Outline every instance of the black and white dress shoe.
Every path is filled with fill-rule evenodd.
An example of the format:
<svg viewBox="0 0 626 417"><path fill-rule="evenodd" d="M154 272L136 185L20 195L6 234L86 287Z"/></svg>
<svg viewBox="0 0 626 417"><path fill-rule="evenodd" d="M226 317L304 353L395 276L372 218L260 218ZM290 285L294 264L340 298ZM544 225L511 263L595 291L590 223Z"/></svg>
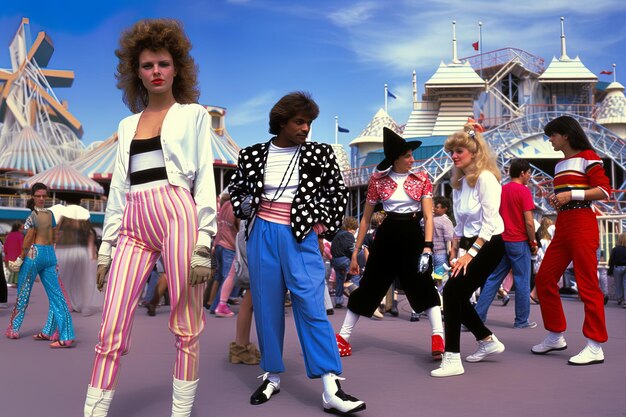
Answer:
<svg viewBox="0 0 626 417"><path fill-rule="evenodd" d="M264 403L268 401L274 394L278 394L280 391L280 383L275 383L271 381L264 376L264 380L263 382L252 395L250 398L250 403L253 405L259 405Z"/></svg>
<svg viewBox="0 0 626 417"><path fill-rule="evenodd" d="M327 393L323 393L323 404L324 412L340 415L347 415L361 411L366 409L366 404L362 401L352 396L345 393L341 388L340 384L337 380L336 382L338 390L333 394L329 396Z"/></svg>

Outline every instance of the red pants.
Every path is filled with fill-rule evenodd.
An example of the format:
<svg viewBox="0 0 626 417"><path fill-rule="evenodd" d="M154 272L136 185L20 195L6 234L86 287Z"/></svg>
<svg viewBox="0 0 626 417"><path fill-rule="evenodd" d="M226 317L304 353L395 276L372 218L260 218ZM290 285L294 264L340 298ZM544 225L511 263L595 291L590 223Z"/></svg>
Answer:
<svg viewBox="0 0 626 417"><path fill-rule="evenodd" d="M600 289L597 274L597 260L596 251L599 245L599 235L596 218L591 209L573 209L558 213L555 235L548 248L535 281L544 325L547 330L553 332L564 332L566 328L566 322L559 293L558 282L568 265L573 259L576 280L580 297L584 304L585 316L583 327L583 334L588 338L597 342L606 342L608 338L605 319L603 294Z"/></svg>

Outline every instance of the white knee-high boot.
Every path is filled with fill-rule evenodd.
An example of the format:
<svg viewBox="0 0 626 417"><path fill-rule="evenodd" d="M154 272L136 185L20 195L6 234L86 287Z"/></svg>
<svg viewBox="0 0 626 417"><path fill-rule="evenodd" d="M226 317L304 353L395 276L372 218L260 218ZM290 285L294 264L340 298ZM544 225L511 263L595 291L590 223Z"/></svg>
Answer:
<svg viewBox="0 0 626 417"><path fill-rule="evenodd" d="M189 381L181 380L174 378L173 381L172 410L171 417L186 417L190 416L191 411L193 404L198 383L199 380Z"/></svg>
<svg viewBox="0 0 626 417"><path fill-rule="evenodd" d="M89 384L84 407L84 417L106 417L114 394L114 390L103 390L98 388L94 388Z"/></svg>

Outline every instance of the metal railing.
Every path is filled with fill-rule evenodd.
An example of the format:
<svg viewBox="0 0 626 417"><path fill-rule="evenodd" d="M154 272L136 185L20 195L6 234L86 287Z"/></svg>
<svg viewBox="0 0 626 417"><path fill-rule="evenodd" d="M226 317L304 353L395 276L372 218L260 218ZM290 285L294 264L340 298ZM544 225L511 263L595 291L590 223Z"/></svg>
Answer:
<svg viewBox="0 0 626 417"><path fill-rule="evenodd" d="M520 143L532 136L543 135L543 127L550 121L559 116L567 114L576 119L585 130L592 144L598 153L612 160L616 165L626 170L626 141L604 127L599 125L592 119L575 114L556 111L552 112L538 112L514 119L484 133L484 137L497 157L498 164L503 172L508 172L507 166L513 158L518 156L511 151ZM547 202L545 197L553 191L553 177L531 164L532 171L531 190L535 199L535 203L545 214L554 213L553 209ZM443 148L427 160L419 161L414 165L424 169L428 172L434 184L442 180L447 174L453 165L450 157ZM367 184L375 165L344 170L344 176L347 186L352 187L361 186ZM595 202L596 208L603 214L621 214L626 208L626 193L616 193L615 199ZM626 189L626 182L617 189Z"/></svg>
<svg viewBox="0 0 626 417"><path fill-rule="evenodd" d="M25 194L21 195L0 194L0 207L23 208L27 208L27 203L31 196ZM48 197L45 202L45 207L49 207L58 204L65 204L65 202L61 200Z"/></svg>
<svg viewBox="0 0 626 417"><path fill-rule="evenodd" d="M626 230L626 214L615 214L611 215L597 216L600 239L600 246L604 254L604 259L599 263L602 265L607 265L612 248L616 246L618 236Z"/></svg>
<svg viewBox="0 0 626 417"><path fill-rule="evenodd" d="M81 199L80 202L80 206L85 208L91 212L105 212L106 208L106 200L96 199Z"/></svg>
<svg viewBox="0 0 626 417"><path fill-rule="evenodd" d="M482 69L496 67L505 64L513 59L518 58L522 67L535 74L541 74L545 69L545 60L542 58L517 48L504 48L463 58L461 58L461 61L468 61L473 68L478 72Z"/></svg>
<svg viewBox="0 0 626 417"><path fill-rule="evenodd" d="M24 183L24 179L13 177L5 176L1 176L0 179L0 186L2 187L15 188L21 188Z"/></svg>

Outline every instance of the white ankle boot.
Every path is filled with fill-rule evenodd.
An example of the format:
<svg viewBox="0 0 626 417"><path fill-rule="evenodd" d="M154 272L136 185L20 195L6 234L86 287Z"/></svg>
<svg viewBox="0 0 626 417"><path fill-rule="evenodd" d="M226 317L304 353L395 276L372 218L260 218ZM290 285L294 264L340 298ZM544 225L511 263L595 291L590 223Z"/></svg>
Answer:
<svg viewBox="0 0 626 417"><path fill-rule="evenodd" d="M191 411L193 404L198 383L199 380L189 381L181 380L174 378L173 381L172 410L171 417L186 417L190 416Z"/></svg>
<svg viewBox="0 0 626 417"><path fill-rule="evenodd" d="M106 417L114 394L114 390L104 390L97 388L95 388L89 385L84 406L84 417Z"/></svg>
<svg viewBox="0 0 626 417"><path fill-rule="evenodd" d="M431 371L431 376L436 377L446 377L451 376L460 375L464 373L464 369L461 360L460 353L444 352L441 363L439 368Z"/></svg>

